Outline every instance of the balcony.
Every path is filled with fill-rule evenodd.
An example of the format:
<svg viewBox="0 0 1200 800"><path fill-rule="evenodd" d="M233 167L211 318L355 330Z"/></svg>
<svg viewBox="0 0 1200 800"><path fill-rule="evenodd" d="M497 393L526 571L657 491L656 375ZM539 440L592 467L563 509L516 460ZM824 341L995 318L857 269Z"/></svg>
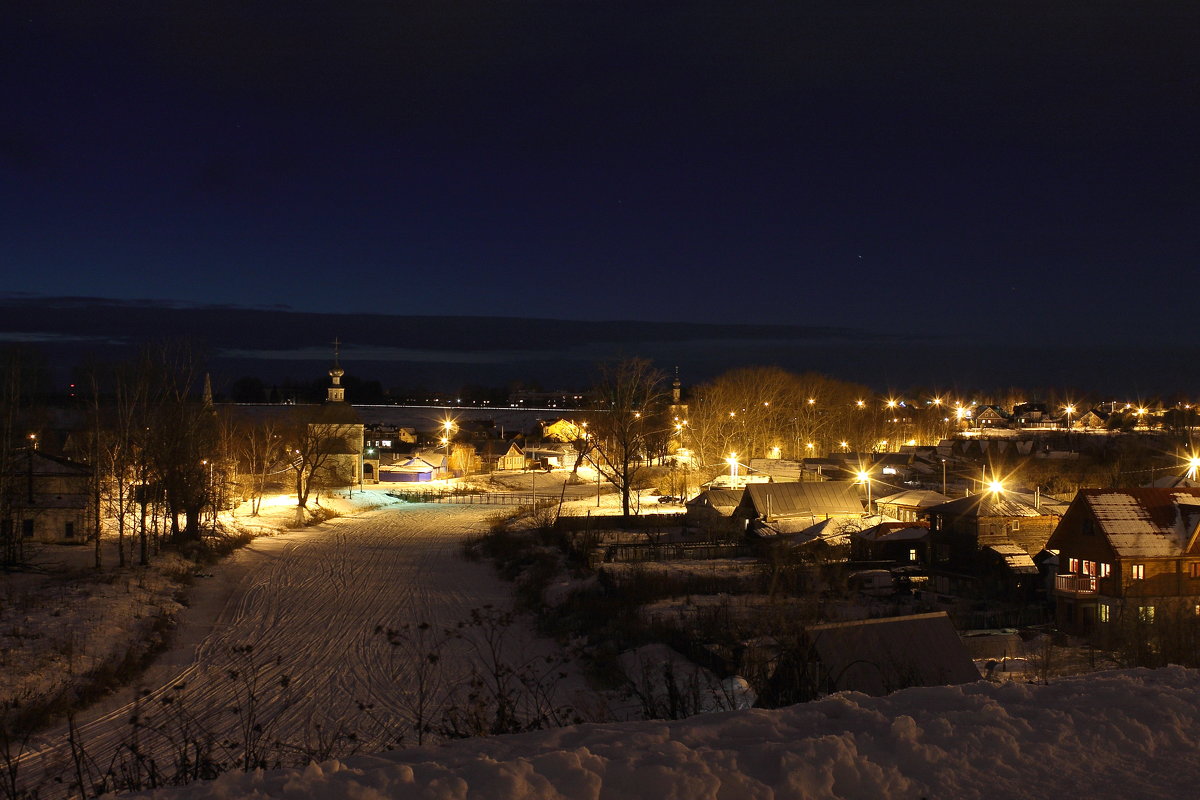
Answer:
<svg viewBox="0 0 1200 800"><path fill-rule="evenodd" d="M1055 590L1057 594L1071 596L1097 595L1097 576L1066 574L1057 574L1055 578Z"/></svg>

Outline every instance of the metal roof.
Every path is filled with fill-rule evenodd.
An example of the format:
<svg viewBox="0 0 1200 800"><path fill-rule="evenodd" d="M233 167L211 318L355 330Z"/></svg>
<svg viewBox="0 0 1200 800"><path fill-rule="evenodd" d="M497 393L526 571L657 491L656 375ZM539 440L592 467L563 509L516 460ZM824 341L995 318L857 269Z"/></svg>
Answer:
<svg viewBox="0 0 1200 800"><path fill-rule="evenodd" d="M879 498L875 500L876 505L899 505L909 507L924 508L948 502L951 498L939 492L927 490L904 490L899 492Z"/></svg>
<svg viewBox="0 0 1200 800"><path fill-rule="evenodd" d="M852 481L824 481L820 482L765 484L750 484L746 486L741 506L745 508L748 516L767 516L771 518L793 516L813 516L820 517L863 513L863 505L859 495L858 485Z"/></svg>
<svg viewBox="0 0 1200 800"><path fill-rule="evenodd" d="M1121 490L1085 490L1080 492L1082 502L1086 503L1099 528L1118 555L1128 558L1145 557L1166 557L1182 554L1200 523L1200 489L1180 488L1142 488Z"/></svg>
<svg viewBox="0 0 1200 800"><path fill-rule="evenodd" d="M878 697L909 686L936 686L967 683L979 680L981 676L945 612L934 613L810 626L806 630L823 668L829 676L830 691L854 690Z"/></svg>
<svg viewBox="0 0 1200 800"><path fill-rule="evenodd" d="M954 500L924 509L929 513L954 516L981 517L1025 517L1060 516L1051 509L1039 509L1022 499L1020 494L1008 492L993 492L989 491Z"/></svg>

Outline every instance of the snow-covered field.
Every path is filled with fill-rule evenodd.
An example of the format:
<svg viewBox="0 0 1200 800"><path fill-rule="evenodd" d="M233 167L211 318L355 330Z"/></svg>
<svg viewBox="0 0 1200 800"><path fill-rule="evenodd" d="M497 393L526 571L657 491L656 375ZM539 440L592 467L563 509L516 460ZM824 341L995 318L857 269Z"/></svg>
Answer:
<svg viewBox="0 0 1200 800"><path fill-rule="evenodd" d="M385 631L426 621L434 631L453 628L480 607L508 608L511 589L495 577L489 564L463 561L459 549L464 538L482 531L494 507L397 503L379 492L372 501L388 505L357 516L332 519L318 526L258 538L197 581L189 608L180 617L176 642L145 675L139 690L124 693L77 719L77 737L97 770L104 771L116 760L129 766L132 717L167 731L138 733L142 767L153 747L161 765L176 760L178 743L166 740L190 734L212 741L216 757L229 764L244 756L251 741L268 759L283 758L285 764L306 752L330 754L414 741L408 703L414 660L424 656L413 648L390 646ZM26 781L73 777L64 730L41 736L22 768ZM550 645L536 642L521 624L504 632L507 645L528 651Z"/></svg>
<svg viewBox="0 0 1200 800"><path fill-rule="evenodd" d="M1108 672L1062 680L1049 685L975 683L957 687L908 689L881 699L849 693L775 711L743 711L704 715L683 721L589 725L311 764L303 769L227 774L212 782L145 795L166 800L389 798L520 800L818 800L822 798L953 798L1091 798L1095 800L1195 797L1200 777L1200 672L1178 668Z"/></svg>

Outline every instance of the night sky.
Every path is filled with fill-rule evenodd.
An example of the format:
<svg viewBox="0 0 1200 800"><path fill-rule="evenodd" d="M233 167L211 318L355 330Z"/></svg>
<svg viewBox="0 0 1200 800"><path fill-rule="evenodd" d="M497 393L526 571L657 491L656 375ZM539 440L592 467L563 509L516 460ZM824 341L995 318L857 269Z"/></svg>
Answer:
<svg viewBox="0 0 1200 800"><path fill-rule="evenodd" d="M4 292L296 308L306 311L819 325L1017 341L1174 342L1193 337L1200 180L1200 7L1192 3L623 3L171 2L7 3L0 29L0 84L5 110L0 145L0 260Z"/></svg>

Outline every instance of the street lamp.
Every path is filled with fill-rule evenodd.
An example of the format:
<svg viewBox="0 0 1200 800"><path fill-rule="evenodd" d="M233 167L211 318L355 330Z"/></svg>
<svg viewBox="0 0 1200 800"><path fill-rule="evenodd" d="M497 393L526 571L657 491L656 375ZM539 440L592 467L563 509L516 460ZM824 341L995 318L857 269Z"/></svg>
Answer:
<svg viewBox="0 0 1200 800"><path fill-rule="evenodd" d="M870 516L872 512L872 492L870 474L866 470L861 470L857 473L857 477L860 484L865 483L867 490L867 515Z"/></svg>
<svg viewBox="0 0 1200 800"><path fill-rule="evenodd" d="M1200 457L1193 457L1188 460L1188 470L1185 477L1190 480L1196 480L1199 473L1200 475Z"/></svg>

